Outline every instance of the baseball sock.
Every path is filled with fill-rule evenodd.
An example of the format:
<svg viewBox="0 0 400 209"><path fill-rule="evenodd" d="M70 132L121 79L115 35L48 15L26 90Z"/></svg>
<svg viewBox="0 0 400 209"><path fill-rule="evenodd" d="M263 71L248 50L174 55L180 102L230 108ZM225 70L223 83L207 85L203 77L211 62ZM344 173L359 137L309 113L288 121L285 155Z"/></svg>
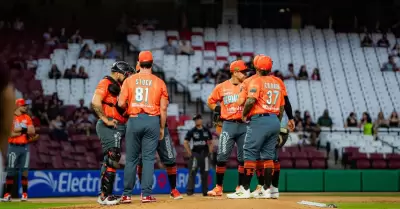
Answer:
<svg viewBox="0 0 400 209"><path fill-rule="evenodd" d="M6 179L6 193L7 193L11 194L13 185L14 183L14 176L7 176Z"/></svg>
<svg viewBox="0 0 400 209"><path fill-rule="evenodd" d="M276 187L277 189L278 187L279 182L280 170L280 163L278 162L274 162L274 170L272 178L272 186Z"/></svg>
<svg viewBox="0 0 400 209"><path fill-rule="evenodd" d="M27 193L28 191L28 178L26 176L22 176L21 178L21 182L22 188L23 193Z"/></svg>
<svg viewBox="0 0 400 209"><path fill-rule="evenodd" d="M251 180L254 174L254 171L256 167L256 161L245 161L244 164L244 172L243 183L242 183L245 190L247 190L249 189Z"/></svg>
<svg viewBox="0 0 400 209"><path fill-rule="evenodd" d="M137 167L137 173L139 181L140 182L141 182L142 172L142 167L143 166L139 165Z"/></svg>
<svg viewBox="0 0 400 209"><path fill-rule="evenodd" d="M171 190L175 189L176 187L176 182L177 168L175 163L171 165L166 165L166 169Z"/></svg>
<svg viewBox="0 0 400 209"><path fill-rule="evenodd" d="M224 174L226 170L226 163L224 162L218 162L216 168L216 181L217 181L216 183L217 185L222 187L223 184Z"/></svg>
<svg viewBox="0 0 400 209"><path fill-rule="evenodd" d="M256 172L258 183L258 185L263 185L264 183L264 161L260 160L257 160Z"/></svg>
<svg viewBox="0 0 400 209"><path fill-rule="evenodd" d="M270 185L271 185L273 172L274 166L273 160L265 160L264 163L264 190L265 190L269 189Z"/></svg>
<svg viewBox="0 0 400 209"><path fill-rule="evenodd" d="M241 162L238 167L238 175L239 173L238 180L238 186L241 186L243 181L244 171L244 162Z"/></svg>

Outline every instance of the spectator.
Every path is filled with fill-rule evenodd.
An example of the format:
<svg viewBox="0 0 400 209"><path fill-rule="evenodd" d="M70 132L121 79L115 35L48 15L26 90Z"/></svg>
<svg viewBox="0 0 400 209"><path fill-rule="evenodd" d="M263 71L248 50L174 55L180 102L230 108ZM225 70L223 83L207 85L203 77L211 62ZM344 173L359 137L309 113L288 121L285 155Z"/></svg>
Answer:
<svg viewBox="0 0 400 209"><path fill-rule="evenodd" d="M29 70L36 71L38 65L38 61L35 59L34 59L32 55L29 55L28 59L26 61L26 68Z"/></svg>
<svg viewBox="0 0 400 209"><path fill-rule="evenodd" d="M46 31L43 35L44 40L46 45L52 46L56 45L56 39L53 35L53 28L51 27L49 27L47 31L47 33Z"/></svg>
<svg viewBox="0 0 400 209"><path fill-rule="evenodd" d="M37 115L40 121L41 125L49 125L50 123L50 121L47 112L48 114L49 106L49 101L45 100L42 99L44 98L39 98L33 102L32 107L32 112L36 115Z"/></svg>
<svg viewBox="0 0 400 209"><path fill-rule="evenodd" d="M79 58L83 58L90 59L93 57L93 53L90 48L88 44L84 44L84 45L81 50L80 53Z"/></svg>
<svg viewBox="0 0 400 209"><path fill-rule="evenodd" d="M236 56L236 60L242 60L242 54L241 56L240 54Z"/></svg>
<svg viewBox="0 0 400 209"><path fill-rule="evenodd" d="M95 55L94 53L94 58L97 59L104 59L104 57L102 53L101 54L101 50L96 50Z"/></svg>
<svg viewBox="0 0 400 209"><path fill-rule="evenodd" d="M213 72L212 68L208 68L206 73L204 75L204 79L205 83L209 83L210 84L215 82L215 74Z"/></svg>
<svg viewBox="0 0 400 209"><path fill-rule="evenodd" d="M308 133L309 133L309 137L311 145L315 146L317 143L317 138L319 134L320 130L314 122L313 124L311 117L307 116L309 117L305 117L305 121L303 125L302 126L304 131Z"/></svg>
<svg viewBox="0 0 400 209"><path fill-rule="evenodd" d="M59 37L58 38L59 43L62 44L67 44L68 42L68 38L65 33L65 28L61 28Z"/></svg>
<svg viewBox="0 0 400 209"><path fill-rule="evenodd" d="M82 66L80 66L78 71L77 78L86 79L88 78L88 75L85 71L84 67Z"/></svg>
<svg viewBox="0 0 400 209"><path fill-rule="evenodd" d="M24 22L22 21L18 18L16 18L15 23L14 21L13 27L15 31L23 31L24 29Z"/></svg>
<svg viewBox="0 0 400 209"><path fill-rule="evenodd" d="M230 74L229 71L230 73L229 66L230 66L227 62L224 66L224 68L217 71L216 75L216 79L215 83L218 84L227 80L230 78Z"/></svg>
<svg viewBox="0 0 400 209"><path fill-rule="evenodd" d="M322 127L332 127L333 123L331 117L330 118L329 113L327 109L325 110L324 110L323 114L320 118L319 116L318 123L318 125Z"/></svg>
<svg viewBox="0 0 400 209"><path fill-rule="evenodd" d="M115 59L117 56L117 52L116 52L111 44L107 44L106 47L106 49L103 55L105 59L106 58Z"/></svg>
<svg viewBox="0 0 400 209"><path fill-rule="evenodd" d="M399 127L400 123L397 112L395 111L394 110L391 114L389 121L389 127L395 128Z"/></svg>
<svg viewBox="0 0 400 209"><path fill-rule="evenodd" d="M320 75L318 67L317 69L316 67L313 71L312 76L311 74L311 79L314 80L320 81Z"/></svg>
<svg viewBox="0 0 400 209"><path fill-rule="evenodd" d="M308 73L306 69L306 66L304 65L302 65L299 71L298 76L298 80L308 80Z"/></svg>
<svg viewBox="0 0 400 209"><path fill-rule="evenodd" d="M182 40L181 43L180 47L180 51L182 55L192 55L194 54L194 50L193 49L190 45L186 40Z"/></svg>
<svg viewBox="0 0 400 209"><path fill-rule="evenodd" d="M378 40L377 45L379 47L383 47L388 48L390 45L388 38L387 40L387 35L385 34L383 34L381 39Z"/></svg>
<svg viewBox="0 0 400 209"><path fill-rule="evenodd" d="M193 83L200 83L204 77L204 76L201 72L200 68L198 66L196 69L196 72L192 75Z"/></svg>
<svg viewBox="0 0 400 209"><path fill-rule="evenodd" d="M400 57L400 44L396 43L392 49L391 55L393 56L397 56Z"/></svg>
<svg viewBox="0 0 400 209"><path fill-rule="evenodd" d="M288 66L288 72L284 78L287 79L297 79L297 77L294 71L294 67L292 63L289 63Z"/></svg>
<svg viewBox="0 0 400 209"><path fill-rule="evenodd" d="M174 55L178 54L178 50L172 43L172 39L168 39L168 44L163 47L162 49L164 50L164 54L169 55Z"/></svg>
<svg viewBox="0 0 400 209"><path fill-rule="evenodd" d="M60 109L62 105L62 101L60 100L59 99L57 93L55 93L52 95L52 99L49 102L49 107L47 111L49 119L54 119L58 114L59 116Z"/></svg>
<svg viewBox="0 0 400 209"><path fill-rule="evenodd" d="M296 127L303 122L303 120L301 116L301 113L298 109L297 111L296 109L294 118L295 124Z"/></svg>
<svg viewBox="0 0 400 209"><path fill-rule="evenodd" d="M63 141L67 141L68 139L68 134L65 128L65 124L63 120L63 117L59 115L57 115L51 122L49 127L51 131L53 138L63 140Z"/></svg>
<svg viewBox="0 0 400 209"><path fill-rule="evenodd" d="M82 37L80 35L80 30L76 30L76 31L71 37L71 39L70 37L72 43L76 43L80 44L82 41Z"/></svg>
<svg viewBox="0 0 400 209"><path fill-rule="evenodd" d="M383 65L381 71L397 71L400 69L397 66L397 65L394 59L394 58L395 57L390 55L388 58L388 62Z"/></svg>
<svg viewBox="0 0 400 209"><path fill-rule="evenodd" d="M93 125L91 121L89 119L89 114L86 112L85 111L82 115L82 117L77 120L76 123L76 127L78 131L78 132L85 133L88 135L90 135L90 130Z"/></svg>
<svg viewBox="0 0 400 209"><path fill-rule="evenodd" d="M83 112L81 113L85 112L88 112L89 108L84 105L84 99L80 99L79 102L79 107L74 111Z"/></svg>
<svg viewBox="0 0 400 209"><path fill-rule="evenodd" d="M284 80L284 78L282 74L279 70L275 70L273 74L275 75L273 76L280 78L282 80Z"/></svg>
<svg viewBox="0 0 400 209"><path fill-rule="evenodd" d="M66 69L64 73L64 78L70 79L75 78L77 78L76 65L72 65L71 69Z"/></svg>
<svg viewBox="0 0 400 209"><path fill-rule="evenodd" d="M361 125L363 129L364 133L364 135L374 135L375 132L374 127L372 123L372 120L370 116L366 111L365 113L364 111L363 116L361 120Z"/></svg>
<svg viewBox="0 0 400 209"><path fill-rule="evenodd" d="M350 127L358 127L358 123L357 121L356 114L353 112L351 112L346 120L345 127L345 128Z"/></svg>
<svg viewBox="0 0 400 209"><path fill-rule="evenodd" d="M369 33L366 33L362 41L361 42L361 47L369 47L373 46L373 42L372 38L371 38Z"/></svg>
<svg viewBox="0 0 400 209"><path fill-rule="evenodd" d="M305 111L303 115L303 122L305 122L308 117L311 117L311 113L310 115L309 111Z"/></svg>
<svg viewBox="0 0 400 209"><path fill-rule="evenodd" d="M377 119L375 122L375 127L380 128L388 128L389 126L389 121L385 119L383 112L381 112L383 111L379 112Z"/></svg>
<svg viewBox="0 0 400 209"><path fill-rule="evenodd" d="M49 78L52 79L59 79L61 76L61 72L58 68L56 64L53 64L48 74Z"/></svg>

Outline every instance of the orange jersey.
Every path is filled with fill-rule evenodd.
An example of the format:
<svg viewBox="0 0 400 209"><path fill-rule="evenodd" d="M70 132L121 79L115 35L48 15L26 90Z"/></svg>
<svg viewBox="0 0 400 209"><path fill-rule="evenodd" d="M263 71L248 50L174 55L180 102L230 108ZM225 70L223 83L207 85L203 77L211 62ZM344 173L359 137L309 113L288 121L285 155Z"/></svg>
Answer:
<svg viewBox="0 0 400 209"><path fill-rule="evenodd" d="M285 84L284 83L280 78L274 76L270 76L273 78L278 82L281 87L282 92L283 96L288 96Z"/></svg>
<svg viewBox="0 0 400 209"><path fill-rule="evenodd" d="M251 81L255 78L260 77L256 74L253 75L247 78L241 83L241 87L240 98L244 98L245 99L247 98L248 86L250 82Z"/></svg>
<svg viewBox="0 0 400 209"><path fill-rule="evenodd" d="M227 120L236 120L241 119L243 108L243 106L237 104L237 100L239 99L240 89L241 88L240 84L236 85L233 85L230 80L225 81L225 82L218 84L212 92L208 99L208 103L211 104L216 104L220 101L221 109L221 118Z"/></svg>
<svg viewBox="0 0 400 209"><path fill-rule="evenodd" d="M112 95L108 90L108 86L113 83L110 80L103 78L96 87L95 94L99 95L103 97L102 105L103 111L106 117L110 117L115 119L122 123L126 123L127 119L120 115L116 109L115 105L117 105L117 97Z"/></svg>
<svg viewBox="0 0 400 209"><path fill-rule="evenodd" d="M284 94L281 86L277 80L273 77L269 76L261 76L251 81L248 87L248 96L256 99L257 100L250 113L249 116L266 113L279 114L280 112L280 107L285 104L283 93Z"/></svg>
<svg viewBox="0 0 400 209"><path fill-rule="evenodd" d="M154 116L160 115L160 102L162 98L168 100L168 93L165 82L156 76L150 73L139 72L127 78L123 84L119 98L118 100L128 104L127 115L137 115L142 113Z"/></svg>
<svg viewBox="0 0 400 209"><path fill-rule="evenodd" d="M28 126L32 126L33 125L32 120L30 116L26 114L22 114L20 115L14 115L13 125L12 130L16 129L17 128L28 128ZM26 144L28 143L28 139L26 134L22 134L22 135L14 137L9 137L8 142L14 144Z"/></svg>

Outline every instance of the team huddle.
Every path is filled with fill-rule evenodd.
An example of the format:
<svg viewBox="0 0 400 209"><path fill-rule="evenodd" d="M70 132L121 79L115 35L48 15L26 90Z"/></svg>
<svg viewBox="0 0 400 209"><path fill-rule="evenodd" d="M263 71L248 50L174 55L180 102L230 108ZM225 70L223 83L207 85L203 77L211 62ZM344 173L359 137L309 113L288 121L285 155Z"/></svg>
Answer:
<svg viewBox="0 0 400 209"><path fill-rule="evenodd" d="M139 177L141 188L141 201L144 203L157 201L152 195L152 191L155 156L157 151L161 161L165 165L171 190L170 196L174 199L182 199L182 195L176 188L176 180L177 170L175 162L175 151L168 130L166 122L169 99L165 82L152 73L153 57L151 51L142 51L139 55L137 66L133 67L122 61L115 62L112 66L110 75L105 77L98 83L92 101L92 107L99 119L96 125L96 131L101 143L104 156L101 169L101 180L100 193L96 202L102 205L115 205L121 203L131 203L131 195L136 182L136 173ZM280 123L284 110L289 119L288 127L291 132L294 128L292 110L284 83L278 78L271 75L272 61L270 57L263 55L257 55L252 62L256 69L256 74L247 78L248 69L242 60L233 61L230 66L231 79L217 85L209 97L207 103L209 107L215 113L214 121L220 136L217 156L216 177L216 187L206 194L212 196L223 196L223 181L227 162L236 143L239 176L236 191L226 196L233 199L254 198L279 198L278 186L280 169L277 150L284 145L288 136L288 129L280 127ZM6 184L6 191L3 201L11 201L11 189L14 184L14 176L21 172L22 194L22 201L28 200L28 193L29 143L38 139L31 118L26 114L28 102L19 98L15 103L14 124L9 142ZM124 135L126 139L126 161L124 171L124 190L122 196L113 195L113 187L121 155L121 139ZM255 173L259 184L254 191L250 192L250 181Z"/></svg>

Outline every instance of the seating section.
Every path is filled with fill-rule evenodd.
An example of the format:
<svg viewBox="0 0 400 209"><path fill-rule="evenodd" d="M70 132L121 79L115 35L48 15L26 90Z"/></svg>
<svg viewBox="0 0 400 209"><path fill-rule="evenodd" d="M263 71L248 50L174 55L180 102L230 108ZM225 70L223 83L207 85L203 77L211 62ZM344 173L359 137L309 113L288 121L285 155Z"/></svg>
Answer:
<svg viewBox="0 0 400 209"><path fill-rule="evenodd" d="M279 69L284 75L287 71L287 63L293 63L296 74L300 66L306 64L309 76L315 67L320 69L321 81L285 81L294 109L308 110L314 120L321 116L324 110L328 109L333 120L334 126L343 127L344 121L351 112L355 112L359 118L365 111L369 112L374 119L381 109L387 117L395 109L400 109L400 74L391 72L381 73L380 68L384 62L387 62L388 50L383 48L360 48L360 35L353 33L348 34L340 33L335 34L332 30L327 29L319 30L311 27L299 30L293 29L256 29L242 28L238 25L221 25L216 28L192 28L191 44L196 51L194 55L184 59L181 55L162 55L164 52L157 50L153 52L158 54L157 63L163 67L167 75L167 79L174 78L186 85L191 93L191 101L200 98L205 102L212 89L211 84L191 84L191 76L196 68L200 67L203 73L210 67L216 72L224 63L234 60L236 55L242 55L244 61L249 61L253 54L266 54L272 57L274 61L274 70ZM155 48L165 42L167 36L161 31L148 31L141 35L128 35L128 41L142 50ZM392 47L396 42L394 34L387 34ZM378 39L380 34L373 34L374 39Z"/></svg>

